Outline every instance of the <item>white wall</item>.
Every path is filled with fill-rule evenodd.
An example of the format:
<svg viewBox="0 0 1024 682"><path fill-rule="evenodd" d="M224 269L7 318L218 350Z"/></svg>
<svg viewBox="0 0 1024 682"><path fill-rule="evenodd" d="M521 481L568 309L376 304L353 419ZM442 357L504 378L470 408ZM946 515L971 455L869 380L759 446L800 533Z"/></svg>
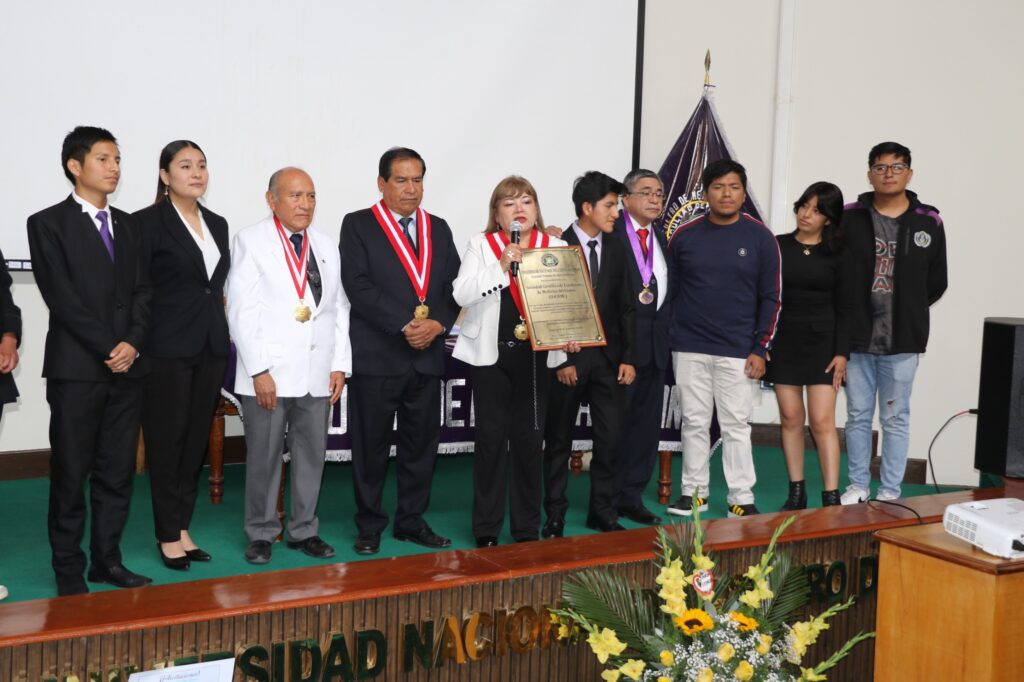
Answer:
<svg viewBox="0 0 1024 682"><path fill-rule="evenodd" d="M1024 139L1018 130L1024 99L1024 46L1018 32L1024 24L1024 4L1007 0L967 4L945 0L862 1L796 0L791 152L785 185L787 196L795 199L810 182L824 178L840 184L849 200L869 188L866 178L867 152L873 144L892 138L912 149L915 174L911 189L941 210L947 232L950 287L933 309L928 353L922 358L912 400L911 457L924 458L933 435L954 411L976 406L982 323L985 316L1024 316L1019 284L1024 238L1014 201L1021 193L1017 168L1024 156ZM770 191L779 3L751 0L718 3L648 0L641 164L657 169L700 96L705 49L712 50L712 80L721 121L740 160L747 166L752 189L766 207ZM932 451L939 482L972 484L978 481L973 465L975 417L965 417L949 427ZM778 419L768 394L757 420ZM840 399L838 420L844 422L845 403ZM792 225L773 225L776 232L789 231Z"/></svg>

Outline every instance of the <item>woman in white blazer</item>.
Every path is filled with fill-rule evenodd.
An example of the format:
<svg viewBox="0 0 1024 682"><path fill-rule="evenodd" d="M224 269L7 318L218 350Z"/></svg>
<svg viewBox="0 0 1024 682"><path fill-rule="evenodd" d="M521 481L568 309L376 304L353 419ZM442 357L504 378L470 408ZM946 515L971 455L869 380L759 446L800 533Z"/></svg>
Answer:
<svg viewBox="0 0 1024 682"><path fill-rule="evenodd" d="M552 361L547 352L533 353L516 299L510 271L513 262L522 262L522 249L566 245L563 241L545 234L536 191L530 182L520 176L510 176L500 181L491 194L487 229L470 240L454 285L454 298L465 312L453 356L473 366L472 374L475 421L473 531L478 547L495 546L503 526L507 491L510 498L510 531L517 542L537 540L540 524L544 421ZM510 228L514 221L520 223L520 245L510 244Z"/></svg>

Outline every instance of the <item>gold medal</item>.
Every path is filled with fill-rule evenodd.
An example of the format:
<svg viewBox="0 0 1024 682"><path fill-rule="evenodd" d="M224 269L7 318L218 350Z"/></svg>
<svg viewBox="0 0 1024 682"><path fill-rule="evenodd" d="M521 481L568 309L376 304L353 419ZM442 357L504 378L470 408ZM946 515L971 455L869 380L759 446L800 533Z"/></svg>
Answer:
<svg viewBox="0 0 1024 682"><path fill-rule="evenodd" d="M654 295L646 285L638 295L639 300L642 304L647 305L653 303L655 299Z"/></svg>
<svg viewBox="0 0 1024 682"><path fill-rule="evenodd" d="M300 301L300 304L295 307L294 316L296 320L302 323L309 321L311 318L311 308Z"/></svg>
<svg viewBox="0 0 1024 682"><path fill-rule="evenodd" d="M419 320L428 319L429 317L430 310L428 306L422 303L414 308L414 318Z"/></svg>
<svg viewBox="0 0 1024 682"><path fill-rule="evenodd" d="M517 340L521 341L525 341L529 338L527 326L521 322L515 326L514 331L514 336Z"/></svg>

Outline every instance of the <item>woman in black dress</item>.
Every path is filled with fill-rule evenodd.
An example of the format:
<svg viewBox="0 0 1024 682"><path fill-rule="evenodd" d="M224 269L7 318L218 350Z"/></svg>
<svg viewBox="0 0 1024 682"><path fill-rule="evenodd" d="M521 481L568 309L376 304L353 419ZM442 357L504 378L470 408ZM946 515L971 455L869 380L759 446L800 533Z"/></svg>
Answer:
<svg viewBox="0 0 1024 682"><path fill-rule="evenodd" d="M782 510L804 509L808 505L804 475L804 416L809 413L810 428L817 446L823 479L822 506L838 505L839 445L835 422L836 395L844 380L849 349L849 315L852 302L850 259L843 248L839 226L843 208L843 198L840 188L828 182L816 182L808 187L794 205L797 227L793 233L777 236L781 253L784 303L764 381L773 382L780 412L783 445L790 482L788 498ZM804 387L808 398L805 411Z"/></svg>

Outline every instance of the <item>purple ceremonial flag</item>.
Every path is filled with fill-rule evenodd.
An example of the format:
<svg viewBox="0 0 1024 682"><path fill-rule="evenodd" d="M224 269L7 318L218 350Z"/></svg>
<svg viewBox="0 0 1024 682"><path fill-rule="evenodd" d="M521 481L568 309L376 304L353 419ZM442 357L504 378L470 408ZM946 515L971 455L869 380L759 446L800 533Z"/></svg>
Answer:
<svg viewBox="0 0 1024 682"><path fill-rule="evenodd" d="M701 174L705 166L710 162L725 158L734 159L734 155L719 124L711 95L713 86L705 85L700 101L659 170L659 175L665 188L665 212L657 223L657 228L662 229L668 238L682 224L707 212L707 203L704 198ZM761 215L754 198L748 186L746 199L742 210L760 221Z"/></svg>

